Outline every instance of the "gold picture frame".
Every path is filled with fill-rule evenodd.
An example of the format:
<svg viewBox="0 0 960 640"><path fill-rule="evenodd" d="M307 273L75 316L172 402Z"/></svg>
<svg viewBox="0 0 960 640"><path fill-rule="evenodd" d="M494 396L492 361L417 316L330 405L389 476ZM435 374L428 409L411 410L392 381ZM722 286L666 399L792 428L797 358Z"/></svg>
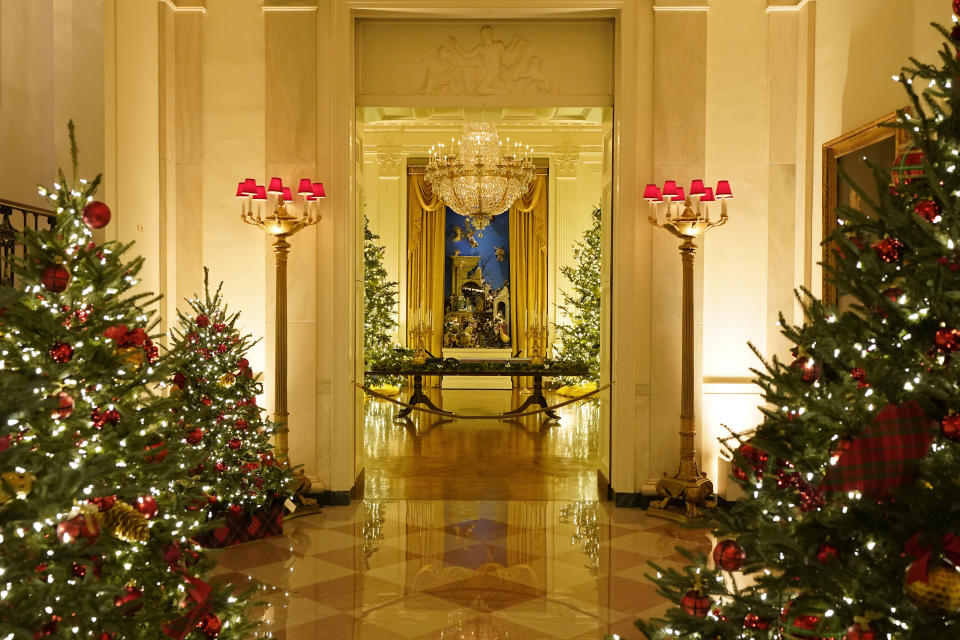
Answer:
<svg viewBox="0 0 960 640"><path fill-rule="evenodd" d="M836 265L836 256L832 243L826 242L837 226L836 209L842 197L846 204L856 205L846 199L859 198L853 190L839 179L839 168L846 163L844 170L859 186L869 193L875 189L873 182L861 182L857 177L872 181L872 172L860 162L858 156L870 158L875 164L892 166L895 159L909 144L909 135L905 130L888 126L896 122L899 114L910 113L910 108L903 108L884 116L824 143L822 148L823 194L822 219L822 261L824 265L832 267ZM841 306L836 289L828 280L827 269L822 269L823 302Z"/></svg>

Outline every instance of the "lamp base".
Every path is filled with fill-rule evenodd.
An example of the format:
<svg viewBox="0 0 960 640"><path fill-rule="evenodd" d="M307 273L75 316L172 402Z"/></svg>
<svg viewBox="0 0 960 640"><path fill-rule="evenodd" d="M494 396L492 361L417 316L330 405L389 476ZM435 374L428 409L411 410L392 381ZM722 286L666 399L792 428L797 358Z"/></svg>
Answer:
<svg viewBox="0 0 960 640"><path fill-rule="evenodd" d="M717 500L714 495L712 482L707 477L705 473L696 475L684 474L678 471L677 475L669 476L665 473L663 478L658 481L656 487L657 495L664 499L658 502L651 503L648 511L648 515L679 521L683 520L696 519L703 517L697 507L699 505L709 509L717 506ZM684 512L673 511L668 509L669 501L678 499L684 502L685 508Z"/></svg>

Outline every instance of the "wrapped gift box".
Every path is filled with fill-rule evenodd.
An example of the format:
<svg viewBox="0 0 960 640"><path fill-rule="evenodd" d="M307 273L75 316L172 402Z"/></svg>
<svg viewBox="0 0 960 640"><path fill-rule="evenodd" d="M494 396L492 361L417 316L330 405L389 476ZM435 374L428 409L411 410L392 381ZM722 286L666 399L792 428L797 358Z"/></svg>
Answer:
<svg viewBox="0 0 960 640"><path fill-rule="evenodd" d="M227 513L221 526L217 528L204 533L197 538L197 542L202 546L208 548L221 548L278 535L283 535L283 504L279 501L273 505L257 509L252 512L235 514Z"/></svg>

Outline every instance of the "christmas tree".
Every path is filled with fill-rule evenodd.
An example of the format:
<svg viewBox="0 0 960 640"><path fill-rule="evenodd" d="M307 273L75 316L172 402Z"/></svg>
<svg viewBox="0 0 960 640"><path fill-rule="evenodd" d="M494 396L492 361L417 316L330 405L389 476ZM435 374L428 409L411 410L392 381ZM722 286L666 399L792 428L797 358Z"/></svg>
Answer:
<svg viewBox="0 0 960 640"><path fill-rule="evenodd" d="M597 383L599 379L600 357L600 293L602 236L601 231L601 209L597 205L591 213L591 226L584 232L582 241L576 241L573 252L576 265L563 265L560 271L570 284L572 292L563 291L563 301L560 307L565 320L556 325L556 339L554 344L555 358L567 362L582 363L589 367L590 374L582 378L558 378L559 382L566 385L588 382Z"/></svg>
<svg viewBox="0 0 960 640"><path fill-rule="evenodd" d="M177 361L172 383L178 405L173 414L188 443L205 453L203 461L187 472L208 496L207 514L212 519L227 510L232 514L250 513L286 494L292 477L288 469L274 459L270 439L273 425L263 418L255 397L263 391L259 376L253 374L247 355L255 342L249 334L242 334L238 328L239 312L229 313L221 294L222 282L212 295L209 286L209 271L204 268L204 297L187 300L193 315L178 311L178 327L172 331Z"/></svg>
<svg viewBox="0 0 960 640"><path fill-rule="evenodd" d="M843 314L803 291L804 325L786 327L784 334L797 345L790 365L774 358L757 374L767 402L762 423L753 433L728 440L734 452L735 478L747 495L727 511L719 509L708 524L717 540L711 560L688 554L691 565L682 570L656 568L659 591L676 604L663 618L637 623L648 638L718 638L923 639L960 637L960 509L955 499L960 489L960 342L960 179L955 170L960 152L960 68L955 47L960 45L960 28L955 27L941 53L941 67L914 62L897 77L912 101L912 113L902 112L896 125L910 134L914 147L902 153L895 172L873 167L879 195L875 197L854 185L870 213L844 206L838 209L838 229L828 241L838 257L829 274L839 294L855 301Z"/></svg>
<svg viewBox="0 0 960 640"><path fill-rule="evenodd" d="M158 393L169 370L148 332L156 325L155 296L133 292L143 258L125 259L131 245L94 242L92 230L109 224L110 208L92 198L100 180L77 180L77 149L70 123L73 177L69 182L61 171L52 191L40 190L58 208L53 230L24 232L19 236L26 253L14 266L19 288L0 287L0 637L12 640L64 636L106 640L159 638L248 637L252 625L244 619L245 595L235 597L224 587L213 587L202 578L212 564L190 540L203 524L186 509L195 497L182 489L185 469L200 458L169 419L172 402Z"/></svg>
<svg viewBox="0 0 960 640"><path fill-rule="evenodd" d="M397 306L398 300L397 283L388 280L388 275L383 263L385 248L376 241L381 237L370 230L369 219L364 217L364 357L367 368L390 362L396 355L392 345L392 335L397 326ZM393 377L367 378L374 385L397 384L401 378Z"/></svg>

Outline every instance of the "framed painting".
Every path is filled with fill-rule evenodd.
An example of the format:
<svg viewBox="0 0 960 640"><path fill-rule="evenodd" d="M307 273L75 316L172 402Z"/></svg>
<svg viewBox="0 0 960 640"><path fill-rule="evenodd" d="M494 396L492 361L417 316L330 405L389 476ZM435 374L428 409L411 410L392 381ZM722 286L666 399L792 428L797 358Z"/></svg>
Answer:
<svg viewBox="0 0 960 640"><path fill-rule="evenodd" d="M897 120L898 114L910 111L905 108L889 114L825 143L822 150L823 166L823 181L822 226L824 242L822 246L822 260L825 265L833 266L837 263L833 243L825 242L837 227L836 207L846 205L859 209L867 207L866 213L870 214L870 210L850 184L841 177L844 173L875 202L879 196L871 168L863 160L882 167L892 167L898 154L909 145L909 137L906 131L888 126ZM837 290L828 279L827 269L823 269L823 300L827 303L836 304L841 312L847 309L849 305L842 296L838 299Z"/></svg>

